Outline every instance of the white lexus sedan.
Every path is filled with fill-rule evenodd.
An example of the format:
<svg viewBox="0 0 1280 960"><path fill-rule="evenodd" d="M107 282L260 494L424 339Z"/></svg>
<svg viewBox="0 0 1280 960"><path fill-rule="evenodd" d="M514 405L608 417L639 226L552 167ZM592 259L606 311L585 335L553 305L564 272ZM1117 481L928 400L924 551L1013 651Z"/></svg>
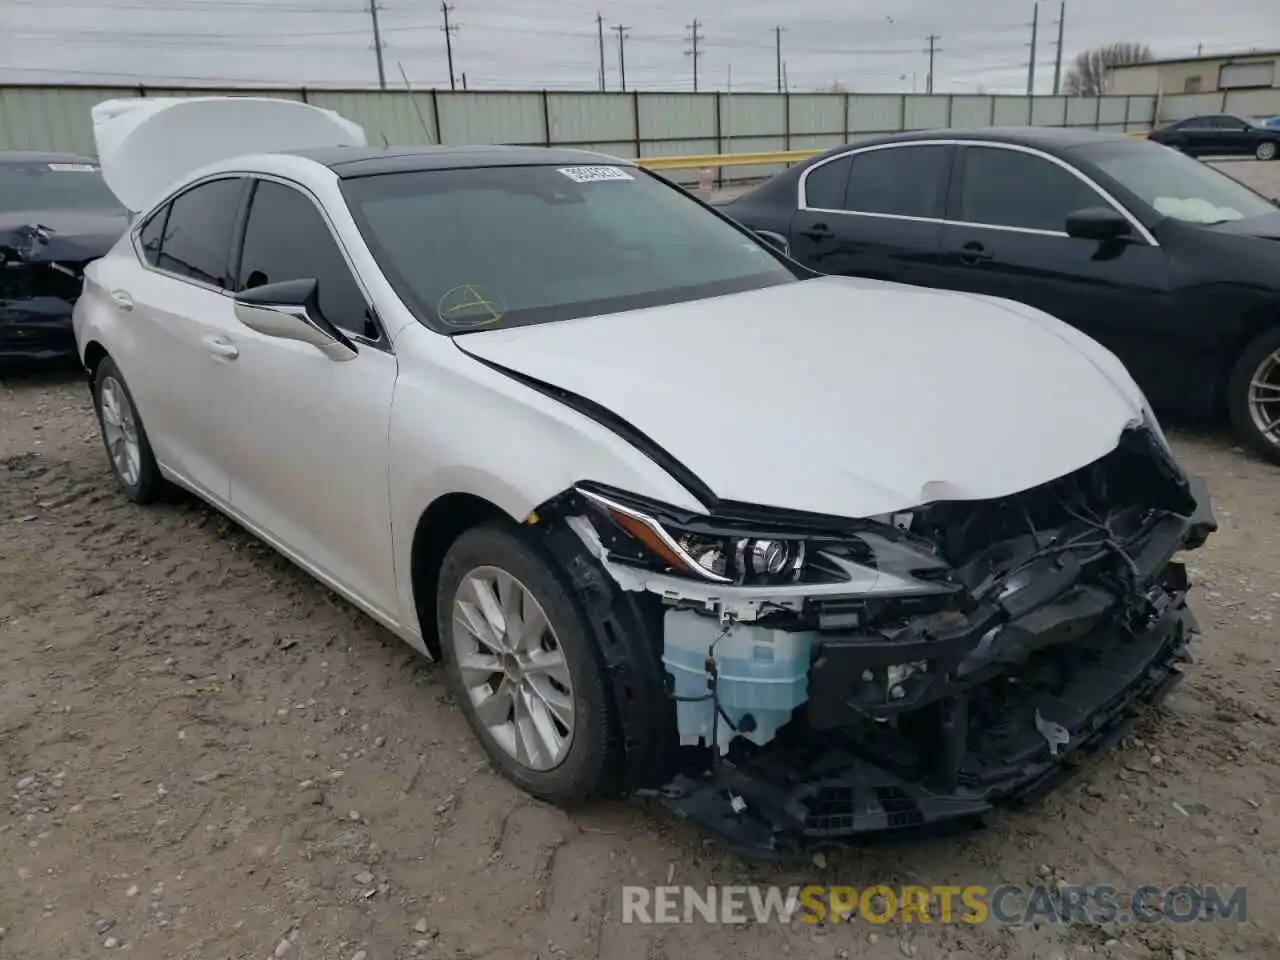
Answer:
<svg viewBox="0 0 1280 960"><path fill-rule="evenodd" d="M1139 390L1111 353L1048 315L1010 301L814 274L686 193L626 161L559 148L370 148L346 121L298 103L213 99L145 106L119 102L96 117L104 177L135 215L127 236L87 270L74 324L112 469L124 494L141 505L176 484L209 501L428 656L440 657L458 702L494 764L531 794L566 805L609 791L648 792L742 848L775 853L977 813L1042 791L1173 685L1195 629L1178 551L1199 546L1216 527L1203 485L1180 471Z"/></svg>

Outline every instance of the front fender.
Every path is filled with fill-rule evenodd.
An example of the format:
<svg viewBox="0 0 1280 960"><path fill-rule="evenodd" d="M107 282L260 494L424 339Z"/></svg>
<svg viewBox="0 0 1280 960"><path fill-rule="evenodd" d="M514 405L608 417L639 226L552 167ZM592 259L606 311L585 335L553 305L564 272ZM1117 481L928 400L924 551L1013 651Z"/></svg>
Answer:
<svg viewBox="0 0 1280 960"><path fill-rule="evenodd" d="M405 330L396 343L399 367L389 429L391 526L400 613L405 623L417 623L411 568L413 541L418 522L432 503L449 494L465 493L491 503L516 522L522 522L535 508L582 480L592 480L696 512L705 509L697 498L654 461L600 423L464 354L449 338L419 327Z"/></svg>

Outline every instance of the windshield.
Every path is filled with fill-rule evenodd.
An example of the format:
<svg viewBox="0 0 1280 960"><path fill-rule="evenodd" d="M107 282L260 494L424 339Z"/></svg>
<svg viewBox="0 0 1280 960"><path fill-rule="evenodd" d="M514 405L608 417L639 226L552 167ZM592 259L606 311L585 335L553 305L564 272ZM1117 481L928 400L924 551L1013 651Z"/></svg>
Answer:
<svg viewBox="0 0 1280 960"><path fill-rule="evenodd" d="M98 210L121 210L121 205L107 186L98 168L92 164L81 162L41 162L37 163L0 164L0 213L20 211L93 209Z"/></svg>
<svg viewBox="0 0 1280 960"><path fill-rule="evenodd" d="M1185 154L1149 141L1135 140L1088 145L1076 148L1075 153L1150 205L1160 214L1186 222L1204 224L1243 219L1275 213L1276 209L1268 200L1229 176Z"/></svg>
<svg viewBox="0 0 1280 960"><path fill-rule="evenodd" d="M707 210L686 194L633 167L581 166L515 166L392 173L343 181L342 188L374 257L402 298L431 327L449 335L597 315L698 299L789 282L797 278L768 248Z"/></svg>

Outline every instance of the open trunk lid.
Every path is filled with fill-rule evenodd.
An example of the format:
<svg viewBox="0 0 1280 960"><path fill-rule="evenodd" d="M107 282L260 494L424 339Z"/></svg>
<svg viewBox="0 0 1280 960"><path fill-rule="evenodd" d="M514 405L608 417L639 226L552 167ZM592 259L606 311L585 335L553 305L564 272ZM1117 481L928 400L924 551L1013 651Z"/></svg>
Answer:
<svg viewBox="0 0 1280 960"><path fill-rule="evenodd" d="M286 99L247 97L195 97L187 98L133 98L106 100L90 109L97 154L106 183L129 212L142 212L182 177L206 165L238 156L334 146L361 146L367 143L363 129L332 111Z"/></svg>

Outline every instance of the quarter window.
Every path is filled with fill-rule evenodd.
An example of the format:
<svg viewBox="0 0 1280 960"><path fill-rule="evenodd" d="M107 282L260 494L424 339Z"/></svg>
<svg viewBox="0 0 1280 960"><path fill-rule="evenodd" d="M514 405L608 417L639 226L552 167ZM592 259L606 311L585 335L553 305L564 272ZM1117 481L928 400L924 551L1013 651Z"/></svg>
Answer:
<svg viewBox="0 0 1280 960"><path fill-rule="evenodd" d="M159 268L178 275L226 289L231 288L230 252L233 229L244 187L244 180L239 177L206 182L179 195L172 201L157 252L156 264Z"/></svg>
<svg viewBox="0 0 1280 960"><path fill-rule="evenodd" d="M311 200L296 189L271 181L257 182L249 212L240 263L237 290L244 290L270 283L303 279L316 279L320 310L327 320L341 329L377 340L378 333L370 308L324 218Z"/></svg>
<svg viewBox="0 0 1280 960"><path fill-rule="evenodd" d="M1046 159L1020 151L983 147L969 147L966 152L960 186L957 219L970 223L1048 231L1064 232L1067 215L1086 207L1107 206L1106 201L1086 183L1064 168Z"/></svg>
<svg viewBox="0 0 1280 960"><path fill-rule="evenodd" d="M150 266L158 266L161 244L171 205L167 204L152 215L143 227L139 234L139 238L144 258Z"/></svg>
<svg viewBox="0 0 1280 960"><path fill-rule="evenodd" d="M853 212L932 218L940 217L947 181L952 147L941 145L893 147L854 154L846 197L846 209Z"/></svg>
<svg viewBox="0 0 1280 960"><path fill-rule="evenodd" d="M845 199L852 160L852 156L844 156L826 162L813 168L805 177L805 205L812 209L841 210L845 209Z"/></svg>

